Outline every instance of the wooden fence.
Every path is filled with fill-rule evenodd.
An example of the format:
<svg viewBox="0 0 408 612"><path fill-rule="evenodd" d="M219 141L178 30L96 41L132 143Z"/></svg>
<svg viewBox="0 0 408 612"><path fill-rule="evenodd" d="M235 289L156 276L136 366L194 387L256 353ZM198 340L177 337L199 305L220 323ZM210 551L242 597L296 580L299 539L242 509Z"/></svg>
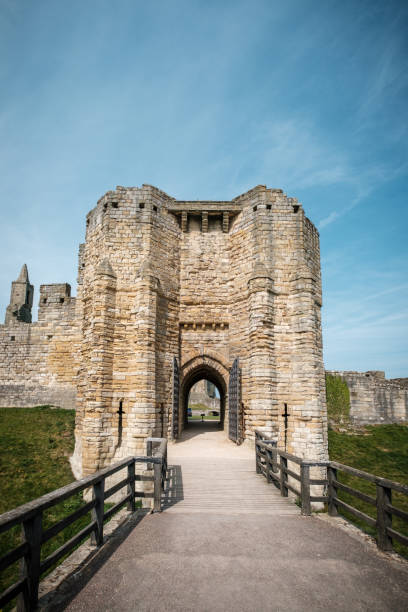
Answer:
<svg viewBox="0 0 408 612"><path fill-rule="evenodd" d="M392 490L408 497L408 486L397 483L333 461L323 462L305 460L285 452L277 448L276 441L265 438L263 433L257 429L255 442L256 450L256 471L263 474L268 482L272 482L280 489L281 495L287 497L289 490L299 497L301 505L301 514L310 516L312 502L323 502L327 504L329 516L338 516L339 510L343 510L372 527L376 530L378 547L383 550L389 551L393 550L393 540L398 542L408 547L408 537L392 527L393 516L397 517L408 525L408 513L392 504ZM376 497L369 495L339 481L337 472L342 472L373 483L376 487ZM338 498L339 489L371 505L376 508L376 519ZM310 477L310 470L311 466L318 466L327 473L327 478L315 479ZM325 494L320 496L312 496L310 487L314 485L322 485ZM299 489L288 482L288 476L300 483ZM288 462L299 466L299 473L288 467Z"/></svg>
<svg viewBox="0 0 408 612"><path fill-rule="evenodd" d="M310 476L310 467L317 466L325 469L329 462L322 462L305 460L283 451L276 446L276 441L264 438L263 433L256 429L256 472L261 473L265 476L268 482L274 482L280 489L282 496L288 497L288 490L298 496L301 502L301 513L304 515L311 515L311 502L327 502L327 496L311 496L311 485L320 485L327 486L327 479L312 479ZM288 461L299 466L299 474L288 467ZM299 482L299 489L289 483L289 477Z"/></svg>
<svg viewBox="0 0 408 612"><path fill-rule="evenodd" d="M147 445L147 456L129 457L96 473L56 490L6 513L0 515L0 535L17 525L22 525L22 543L0 558L0 572L4 570L17 561L21 560L21 578L0 595L0 608L18 596L17 610L24 612L34 610L37 604L40 576L80 544L86 537L91 536L91 542L98 547L102 545L104 523L114 514L125 506L133 513L136 509L136 498L148 497L153 498L153 512L161 511L161 498L167 467L167 439L149 438ZM92 486L92 499L77 510L45 530L42 526L43 514L45 510ZM41 560L41 546L79 518L91 512L91 522L84 528L46 558ZM123 469L127 469L127 477L105 490L105 480ZM126 495L105 512L104 503L108 499L126 486ZM139 481L152 481L154 485L153 493L137 492L135 484ZM146 464L147 469L153 469L153 476L136 474L137 463Z"/></svg>

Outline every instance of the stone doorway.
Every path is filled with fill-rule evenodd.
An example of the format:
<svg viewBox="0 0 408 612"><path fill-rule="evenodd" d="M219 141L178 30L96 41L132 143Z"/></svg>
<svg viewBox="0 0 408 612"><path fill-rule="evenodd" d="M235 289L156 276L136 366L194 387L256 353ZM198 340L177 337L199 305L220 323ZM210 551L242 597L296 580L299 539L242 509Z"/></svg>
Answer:
<svg viewBox="0 0 408 612"><path fill-rule="evenodd" d="M187 419L185 423L186 428L196 423L210 422L216 424L221 424L220 395L219 389L211 382L206 379L202 379L191 387L188 398L187 409Z"/></svg>
<svg viewBox="0 0 408 612"><path fill-rule="evenodd" d="M228 417L226 408L228 404L227 399L228 388L226 379L220 371L208 363L202 361L192 368L185 370L180 383L179 416L179 433L188 428L200 429L205 430L210 428L211 430L216 429L226 431ZM201 424L201 419L189 421L188 414L189 398L192 388L201 381L207 381L213 384L218 391L219 399L219 416L217 420L209 419Z"/></svg>

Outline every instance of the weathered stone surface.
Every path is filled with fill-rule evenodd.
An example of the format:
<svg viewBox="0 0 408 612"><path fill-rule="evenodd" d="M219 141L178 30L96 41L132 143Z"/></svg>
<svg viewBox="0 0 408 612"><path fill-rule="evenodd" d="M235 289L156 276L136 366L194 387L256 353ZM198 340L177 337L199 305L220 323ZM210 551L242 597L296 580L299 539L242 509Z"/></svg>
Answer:
<svg viewBox="0 0 408 612"><path fill-rule="evenodd" d="M0 326L0 406L32 406L42 404L53 404L68 408L74 408L76 401L76 380L78 368L79 326L76 316L76 299L70 297L70 286L66 284L42 285L40 291L38 322L30 324L33 287L29 283L27 269L24 265L19 280L12 282L11 304L16 296L16 284L22 284L30 295L25 304L30 306L29 320L25 323L22 318L6 316L6 324ZM21 300L19 304L19 313L24 305Z"/></svg>
<svg viewBox="0 0 408 612"><path fill-rule="evenodd" d="M348 385L350 394L350 416L352 421L355 425L408 422L408 379L385 379L384 371L369 371L365 372L347 371L328 371L329 375L341 377Z"/></svg>
<svg viewBox="0 0 408 612"><path fill-rule="evenodd" d="M31 313L33 298L34 287L29 282L28 272L26 264L24 264L17 280L12 282L10 303L6 311L5 323L9 324L15 321L20 321L28 323L31 323L32 318Z"/></svg>
<svg viewBox="0 0 408 612"><path fill-rule="evenodd" d="M179 423L183 428L188 392L203 377L219 387L224 427L228 425L228 374L234 359L238 356L241 370L242 431L245 441L253 441L255 427L277 437L279 445L298 455L319 460L327 459L327 426L320 315L321 294L319 234L296 199L289 198L280 190L258 186L229 202L177 201L153 186L118 188L105 194L87 216L86 242L80 246L77 299L70 298L67 284L42 286L38 324L14 322L0 328L6 356L0 374L1 385L44 386L59 390L77 389L76 450L72 461L76 476L86 475L128 454L144 453L148 436L170 435L172 422L173 362L175 356L180 364L180 390ZM285 403L289 414L285 437Z"/></svg>

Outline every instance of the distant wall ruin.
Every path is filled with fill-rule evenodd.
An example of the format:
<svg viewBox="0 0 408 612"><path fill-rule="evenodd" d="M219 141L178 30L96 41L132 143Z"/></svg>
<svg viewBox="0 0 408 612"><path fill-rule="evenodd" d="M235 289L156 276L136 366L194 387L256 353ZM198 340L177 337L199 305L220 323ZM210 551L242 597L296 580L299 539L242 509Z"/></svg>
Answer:
<svg viewBox="0 0 408 612"><path fill-rule="evenodd" d="M202 380L198 382L191 388L189 396L189 405L200 404L204 405L209 409L219 411L220 409L220 398L216 394L216 389L214 384L206 380Z"/></svg>
<svg viewBox="0 0 408 612"><path fill-rule="evenodd" d="M353 423L357 425L369 424L394 423L408 422L408 379L386 379L384 371L369 371L365 372L347 371L337 371L329 370L328 374L342 378L348 386L350 394L350 416Z"/></svg>
<svg viewBox="0 0 408 612"><path fill-rule="evenodd" d="M0 407L14 406L25 407L46 404L56 405L66 408L75 408L76 398L76 379L78 368L79 325L76 316L76 299L71 297L71 287L67 284L41 285L38 316L38 322L31 323L31 309L33 297L33 288L29 282L27 269L24 265L18 280L12 283L10 306L7 310L5 325L0 325Z"/></svg>

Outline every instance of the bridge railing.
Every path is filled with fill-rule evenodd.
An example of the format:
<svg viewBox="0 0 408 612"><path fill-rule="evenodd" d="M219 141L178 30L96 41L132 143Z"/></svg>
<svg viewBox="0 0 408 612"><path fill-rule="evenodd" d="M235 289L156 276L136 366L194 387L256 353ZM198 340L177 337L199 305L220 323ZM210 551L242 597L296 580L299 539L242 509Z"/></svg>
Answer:
<svg viewBox="0 0 408 612"><path fill-rule="evenodd" d="M126 505L129 511L136 511L136 498L153 498L153 512L161 511L161 494L163 489L167 466L167 439L151 438L147 442L147 456L129 457L94 474L60 488L10 511L0 515L0 535L18 525L22 526L22 544L0 557L0 571L4 571L17 561L21 560L21 578L0 594L0 609L18 596L17 609L22 612L35 610L38 600L38 592L41 575L74 549L90 535L92 544L98 547L102 545L104 523ZM92 490L92 499L76 510L48 528L43 530L43 514L45 510L87 489ZM91 511L91 522L47 557L41 561L42 545L58 534L64 529ZM105 490L106 480L110 477L124 469L128 470L126 477ZM105 501L126 487L126 495L111 507L105 511ZM152 493L136 490L136 482L153 481L154 489ZM147 469L153 469L153 476L136 474L136 464L146 464Z"/></svg>
<svg viewBox="0 0 408 612"><path fill-rule="evenodd" d="M408 537L393 527L393 517L397 517L407 529L403 529L408 533L408 513L397 506L392 499L392 491L408 498L408 486L332 461L324 462L310 461L295 456L277 448L275 440L268 439L261 431L256 430L255 446L256 450L256 472L264 475L268 482L272 482L280 489L281 495L287 497L289 490L299 497L301 505L301 513L305 515L311 515L311 503L316 502L323 502L327 504L329 516L338 516L339 510L349 514L375 529L378 548L389 551L394 549L394 540L408 548ZM376 488L376 496L369 495L339 480L338 471L372 483ZM375 517L368 514L339 498L339 490L372 506L375 510ZM327 471L327 477L319 479L310 477L310 469L313 465ZM311 489L312 485L322 485L327 493L321 496L311 496ZM288 461L299 466L299 474L288 467ZM288 481L289 477L300 483L299 489Z"/></svg>
<svg viewBox="0 0 408 612"><path fill-rule="evenodd" d="M328 482L327 478L312 478L310 471L312 467L320 468L325 470L329 463L303 459L277 448L277 444L275 440L268 439L257 429L255 442L256 452L256 472L261 473L265 476L268 482L274 482L280 490L282 496L287 497L289 491L295 494L301 500L301 513L306 516L311 514L312 503L323 502L327 503L328 499L327 495L312 495L312 491L311 486L327 487ZM292 463L299 466L299 472L293 470L288 467L288 463ZM298 488L293 484L293 479L299 483Z"/></svg>

